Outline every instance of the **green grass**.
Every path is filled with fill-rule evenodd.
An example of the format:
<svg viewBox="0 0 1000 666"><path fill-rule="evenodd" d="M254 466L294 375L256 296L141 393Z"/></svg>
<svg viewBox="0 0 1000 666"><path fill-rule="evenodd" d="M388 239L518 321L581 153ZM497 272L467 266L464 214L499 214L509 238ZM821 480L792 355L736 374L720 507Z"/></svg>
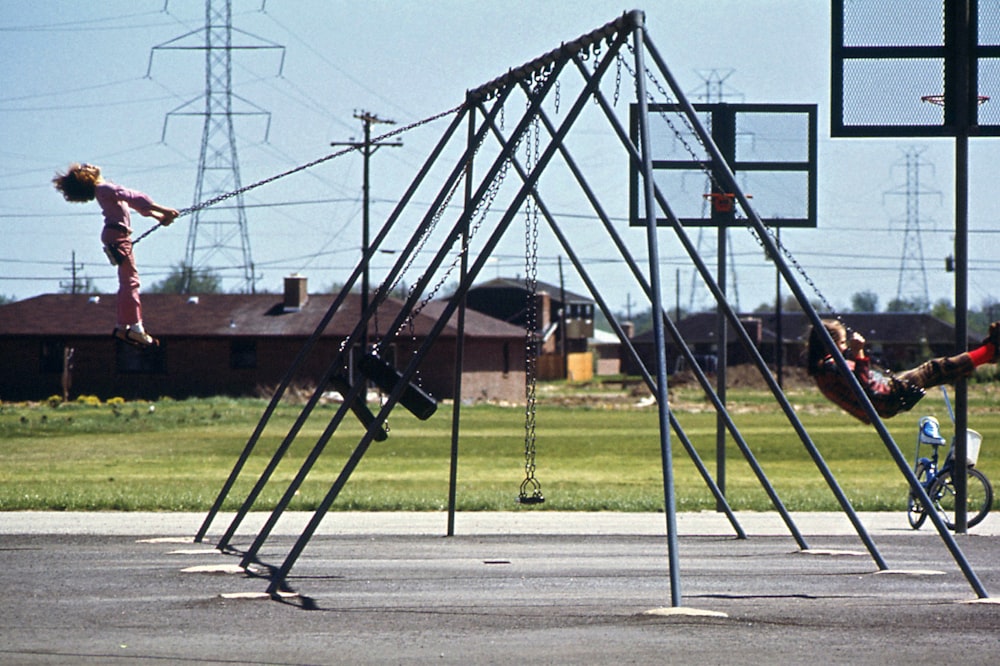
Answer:
<svg viewBox="0 0 1000 666"><path fill-rule="evenodd" d="M211 506L267 403L260 400L219 398L141 403L0 404L0 510L102 510L205 511ZM598 392L572 391L585 404L559 405L570 392L561 385L541 387L537 418L536 475L547 501L529 510L660 511L664 501L656 410L619 404L612 409ZM333 510L443 510L447 505L451 441L451 406L442 404L434 418L422 423L401 409L391 415L389 441L373 444L333 506ZM905 510L906 484L875 431L834 409L812 390L788 393L804 424L853 505L860 510ZM523 407L479 405L462 407L457 495L460 510L514 510L525 464ZM734 421L783 502L791 511L838 510L838 504L802 445L768 392L730 389L728 402ZM361 428L350 414L330 441L289 508L312 510L323 500L357 443ZM713 476L716 469L716 415L696 390L673 390L674 413ZM277 502L336 411L336 405L321 405L309 420L270 480L254 509L268 509ZM302 409L299 405L281 405L223 508L236 510ZM991 446L1000 438L1000 414L991 409L997 398L991 387L970 385L970 426L985 435L978 467L991 479L1000 473L1000 459ZM731 438L727 438L726 489L730 504L737 510L772 510L771 504ZM672 434L677 508L682 511L713 509L715 502L676 436ZM913 458L917 418L925 413L937 415L947 436L952 430L940 393L930 393L915 411L887 422L906 459Z"/></svg>

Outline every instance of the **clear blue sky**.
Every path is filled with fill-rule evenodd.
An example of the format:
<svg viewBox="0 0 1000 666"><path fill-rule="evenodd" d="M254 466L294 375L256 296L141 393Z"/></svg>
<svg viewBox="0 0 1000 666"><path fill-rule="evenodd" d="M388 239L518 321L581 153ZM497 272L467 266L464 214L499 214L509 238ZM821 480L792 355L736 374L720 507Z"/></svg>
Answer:
<svg viewBox="0 0 1000 666"><path fill-rule="evenodd" d="M853 292L874 290L882 307L896 296L903 250L905 213L903 197L891 195L905 185L904 150L922 150L921 237L931 300L954 299L953 275L943 272L944 257L952 252L954 144L949 140L834 140L829 138L829 2L825 0L663 0L644 6L592 0L369 0L233 0L235 41L284 46L284 70L279 77L280 50L234 53L233 87L244 109L270 113L269 135L262 116L249 116L236 122L242 183L247 185L333 152L330 143L361 137L355 111L366 110L405 125L461 104L465 92L634 8L645 9L649 35L686 91L696 95L710 71L724 73L729 101L820 104L819 228L783 232L782 239L822 293L838 308L848 308ZM203 26L205 3L195 0L105 0L97 4L67 0L3 0L0 16L0 154L0 294L20 299L57 290L70 278L71 255L102 292L115 290L114 272L100 252L97 204L69 205L50 187L50 177L73 160L100 163L109 179L148 192L160 203L182 208L193 204L203 118L166 115L198 97L204 90L203 52L157 50L147 79L152 48ZM316 292L345 279L359 257L361 214L361 157L347 155L246 194L251 249L261 290L279 291L283 275L301 272ZM995 241L994 140L971 141L970 306L1000 298L1000 245ZM553 190L541 192L548 206L563 220L614 309L640 302L639 290L614 259L604 235L569 226L588 206L556 181ZM382 148L372 160L373 222L383 220L445 126L439 121L400 136L403 148ZM774 298L774 272L745 230L732 231L736 300L747 310ZM157 232L137 247L139 269L147 286L161 279L184 258L188 217ZM615 212L625 210L626 162L603 153L606 129L585 124L573 144L575 158L586 168L602 169L616 201L607 204ZM690 263L664 239L664 292L685 307L711 304L705 290L693 289ZM523 233L514 226L483 278L524 273ZM556 246L543 229L538 279L558 283ZM642 231L622 229L638 257L644 256ZM219 265L227 290L239 287L238 270ZM704 233L705 260L714 266L715 234ZM584 285L567 267L567 287L583 293ZM393 258L385 254L372 270L383 270ZM137 216L133 223L140 233L150 225Z"/></svg>

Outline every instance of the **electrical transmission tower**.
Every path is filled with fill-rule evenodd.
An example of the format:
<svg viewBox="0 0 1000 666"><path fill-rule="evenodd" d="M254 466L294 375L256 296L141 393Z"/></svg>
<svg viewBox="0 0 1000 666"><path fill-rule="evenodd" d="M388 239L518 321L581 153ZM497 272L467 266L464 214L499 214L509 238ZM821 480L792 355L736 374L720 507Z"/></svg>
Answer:
<svg viewBox="0 0 1000 666"><path fill-rule="evenodd" d="M194 204L242 188L234 123L235 116L266 116L269 122L270 114L232 91L232 53L237 50L280 49L282 53L278 76L283 66L284 47L232 27L231 0L205 0L205 26L154 47L150 57L151 70L153 53L159 50L199 50L205 52L205 92L168 113L167 118L178 115L203 117L204 121L194 200ZM241 270L245 293L255 292L255 277L243 197L238 193L234 205L196 209L191 218L184 263L185 272L182 291L189 292L192 277L197 270L237 266ZM234 44L234 32L246 43ZM204 106L197 110L200 101Z"/></svg>
<svg viewBox="0 0 1000 666"><path fill-rule="evenodd" d="M916 311L927 311L931 307L920 230L920 197L931 194L941 196L940 191L922 188L920 182L920 170L922 166L934 166L920 158L925 149L911 147L905 151L901 164L905 166L906 174L906 185L885 192L883 196L892 195L905 196L904 236L896 298L897 303L911 305Z"/></svg>

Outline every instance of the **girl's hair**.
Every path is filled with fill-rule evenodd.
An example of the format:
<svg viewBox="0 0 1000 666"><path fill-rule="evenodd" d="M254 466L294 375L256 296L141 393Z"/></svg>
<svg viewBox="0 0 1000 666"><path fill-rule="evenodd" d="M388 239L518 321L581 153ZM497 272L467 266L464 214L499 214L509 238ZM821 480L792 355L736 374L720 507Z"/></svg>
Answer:
<svg viewBox="0 0 1000 666"><path fill-rule="evenodd" d="M66 173L57 173L52 181L56 189L60 191L66 200L72 202L87 202L95 199L95 190L97 182L101 174L99 168L92 165L73 163Z"/></svg>
<svg viewBox="0 0 1000 666"><path fill-rule="evenodd" d="M830 353L816 329L812 328L810 332L808 344L807 367L807 373L810 375L815 375L823 358ZM846 344L847 336L846 326L838 320L826 319L821 321L836 344L841 345Z"/></svg>

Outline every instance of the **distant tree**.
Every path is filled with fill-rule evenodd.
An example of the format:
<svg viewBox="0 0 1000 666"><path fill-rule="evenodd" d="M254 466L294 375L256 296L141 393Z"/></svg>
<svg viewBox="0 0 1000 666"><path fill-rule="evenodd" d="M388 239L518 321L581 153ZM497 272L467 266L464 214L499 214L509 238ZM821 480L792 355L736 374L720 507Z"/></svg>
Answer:
<svg viewBox="0 0 1000 666"><path fill-rule="evenodd" d="M17 299L13 296L9 296L0 294L0 305L8 304L9 303L16 302Z"/></svg>
<svg viewBox="0 0 1000 666"><path fill-rule="evenodd" d="M968 315L968 327L970 331L987 332L991 322L1000 319L1000 304L992 296L988 296L981 302L979 311L970 308Z"/></svg>
<svg viewBox="0 0 1000 666"><path fill-rule="evenodd" d="M153 285L148 291L152 293L168 293L181 294L185 293L198 294L204 294L221 293L222 278L208 269L193 269L182 262L163 280ZM188 285L186 290L184 284Z"/></svg>
<svg viewBox="0 0 1000 666"><path fill-rule="evenodd" d="M852 312L856 312L873 313L878 312L878 296L875 292L868 290L852 294L851 301Z"/></svg>
<svg viewBox="0 0 1000 666"><path fill-rule="evenodd" d="M952 324L955 324L955 316L954 309L950 301L946 299L940 299L934 303L931 309L931 315L937 318Z"/></svg>
<svg viewBox="0 0 1000 666"><path fill-rule="evenodd" d="M887 303L886 312L895 313L919 313L928 311L928 304L904 299L894 298Z"/></svg>

